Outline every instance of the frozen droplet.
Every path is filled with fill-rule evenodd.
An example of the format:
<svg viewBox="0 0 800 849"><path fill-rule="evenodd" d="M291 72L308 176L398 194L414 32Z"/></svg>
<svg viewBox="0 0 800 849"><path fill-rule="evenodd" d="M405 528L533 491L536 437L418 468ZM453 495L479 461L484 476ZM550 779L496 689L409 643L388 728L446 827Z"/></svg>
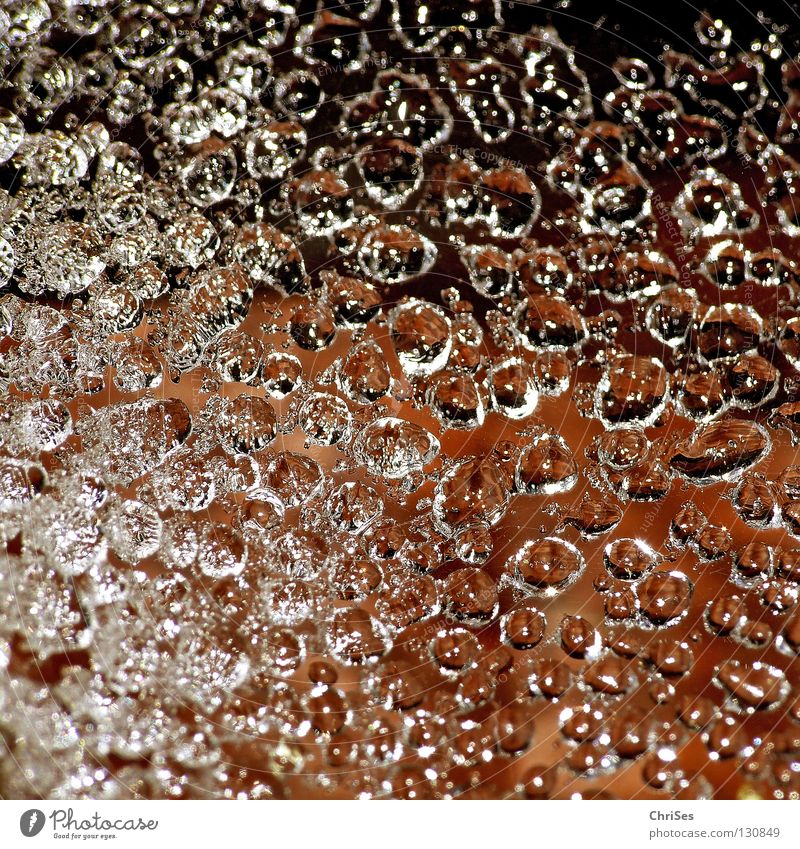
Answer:
<svg viewBox="0 0 800 849"><path fill-rule="evenodd" d="M480 426L483 422L485 414L484 400L481 392L472 376L459 371L449 369L438 372L432 379L429 386L426 399L431 410L445 428L472 429Z"/></svg>
<svg viewBox="0 0 800 849"><path fill-rule="evenodd" d="M295 161L305 152L307 137L305 129L297 122L275 120L255 129L248 136L245 147L245 158L248 169L253 176L271 179L285 179Z"/></svg>
<svg viewBox="0 0 800 849"><path fill-rule="evenodd" d="M737 705L750 713L756 710L773 709L779 706L789 694L791 688L782 669L759 661L742 661L731 659L723 662L716 671L716 681L727 690Z"/></svg>
<svg viewBox="0 0 800 849"><path fill-rule="evenodd" d="M120 558L134 565L156 553L160 546L162 522L156 510L150 506L138 501L125 501L121 504L111 508L104 518L103 528L112 549Z"/></svg>
<svg viewBox="0 0 800 849"><path fill-rule="evenodd" d="M352 218L353 211L353 202L348 185L333 171L321 169L313 169L285 184L285 193L298 221L305 232L313 236L330 236Z"/></svg>
<svg viewBox="0 0 800 849"><path fill-rule="evenodd" d="M281 352L273 352L264 357L261 373L264 386L269 395L277 399L282 399L297 389L302 381L303 370L299 359L293 355Z"/></svg>
<svg viewBox="0 0 800 849"><path fill-rule="evenodd" d="M515 473L515 483L517 491L529 495L551 495L568 491L576 484L578 477L577 464L565 440L557 434L546 432L535 436L531 442L523 448L518 458Z"/></svg>
<svg viewBox="0 0 800 849"><path fill-rule="evenodd" d="M633 580L643 577L656 567L660 558L654 550L640 539L620 538L608 544L604 551L604 564L606 568L613 577L623 580Z"/></svg>
<svg viewBox="0 0 800 849"><path fill-rule="evenodd" d="M610 361L595 391L595 414L608 426L635 423L645 426L653 424L664 410L668 398L669 386L666 370L659 360L625 353Z"/></svg>
<svg viewBox="0 0 800 849"><path fill-rule="evenodd" d="M425 301L411 300L396 307L391 313L389 319L393 344L401 365L406 374L413 376L431 375L443 367L447 362L452 345L450 321L441 308Z"/></svg>
<svg viewBox="0 0 800 849"><path fill-rule="evenodd" d="M365 465L370 474L395 480L401 480L415 472L419 472L436 458L440 448L439 440L419 425L393 417L383 417L366 426L359 434L354 445L354 452L359 461Z"/></svg>
<svg viewBox="0 0 800 849"><path fill-rule="evenodd" d="M263 449L273 441L277 434L277 418L274 410L267 400L259 396L241 394L225 406L216 422L217 430L221 443L225 449L233 453L250 453Z"/></svg>
<svg viewBox="0 0 800 849"><path fill-rule="evenodd" d="M371 230L363 241L358 254L359 264L364 274L386 284L398 284L419 276L427 272L435 262L438 252L435 244L422 234L403 225L384 225Z"/></svg>
<svg viewBox="0 0 800 849"><path fill-rule="evenodd" d="M722 479L732 480L740 476L742 472L762 459L769 452L770 441L765 429L756 423L729 419L700 426L692 436L678 443L670 459L670 465L680 473L699 483L708 483Z"/></svg>
<svg viewBox="0 0 800 849"><path fill-rule="evenodd" d="M397 209L421 184L423 175L422 158L418 149L404 139L391 139L387 138L368 143L361 148L355 157L362 180L370 197L387 209Z"/></svg>
<svg viewBox="0 0 800 849"><path fill-rule="evenodd" d="M299 414L299 423L303 431L312 442L322 445L333 445L343 440L350 430L352 416L345 401L336 396L324 393L315 393L304 402Z"/></svg>
<svg viewBox="0 0 800 849"><path fill-rule="evenodd" d="M640 610L644 620L657 626L672 625L687 615L694 590L694 585L685 574L679 571L656 571L635 584L634 587Z"/></svg>
<svg viewBox="0 0 800 849"><path fill-rule="evenodd" d="M535 383L533 370L527 362L519 358L510 358L491 366L491 395L494 408L507 417L515 420L527 418L534 412L538 404L539 396Z"/></svg>
<svg viewBox="0 0 800 849"><path fill-rule="evenodd" d="M25 133L24 127L19 117L14 113L4 108L0 112L0 164L7 162L14 154L21 144L23 140Z"/></svg>
<svg viewBox="0 0 800 849"><path fill-rule="evenodd" d="M507 508L510 491L510 482L504 470L488 457L464 460L443 475L436 488L433 505L433 514L436 521L444 530L451 531L467 524L482 522L491 525L499 521Z"/></svg>
<svg viewBox="0 0 800 849"><path fill-rule="evenodd" d="M523 586L531 590L551 594L556 591L560 591L575 581L585 568L584 558L576 547L570 543L555 537L527 540L508 561L507 568L519 582Z"/></svg>

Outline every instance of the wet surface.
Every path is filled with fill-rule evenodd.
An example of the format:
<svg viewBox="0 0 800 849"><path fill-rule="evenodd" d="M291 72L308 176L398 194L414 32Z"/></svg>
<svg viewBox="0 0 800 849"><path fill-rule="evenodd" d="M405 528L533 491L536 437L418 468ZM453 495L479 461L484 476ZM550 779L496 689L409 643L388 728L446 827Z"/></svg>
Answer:
<svg viewBox="0 0 800 849"><path fill-rule="evenodd" d="M253 0L196 9L190 1L107 10L102 6L0 6L5 85L0 102L0 490L0 797L798 798L800 521L796 217L796 19L701 16L682 5L633 49L634 13L590 7L372 2L310 8Z"/></svg>

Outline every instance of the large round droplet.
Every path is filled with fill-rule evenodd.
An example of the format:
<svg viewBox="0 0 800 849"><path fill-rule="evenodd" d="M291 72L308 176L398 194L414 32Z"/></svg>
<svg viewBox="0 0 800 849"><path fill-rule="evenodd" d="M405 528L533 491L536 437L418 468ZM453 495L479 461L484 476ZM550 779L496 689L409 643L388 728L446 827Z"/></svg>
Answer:
<svg viewBox="0 0 800 849"><path fill-rule="evenodd" d="M560 590L576 580L585 568L585 563L583 557L577 548L570 543L555 537L528 540L508 562L508 567L524 585L537 590Z"/></svg>

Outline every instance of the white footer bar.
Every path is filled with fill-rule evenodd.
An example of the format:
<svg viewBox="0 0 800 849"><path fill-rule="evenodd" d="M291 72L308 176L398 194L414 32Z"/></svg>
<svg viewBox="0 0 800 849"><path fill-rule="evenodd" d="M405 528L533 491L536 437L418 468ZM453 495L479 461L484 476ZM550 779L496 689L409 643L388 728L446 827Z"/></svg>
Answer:
<svg viewBox="0 0 800 849"><path fill-rule="evenodd" d="M252 802L30 802L0 801L0 847L10 847L100 843L117 847L140 846L182 849L187 845L233 847L232 841L257 839L258 845L328 849L450 849L454 846L499 848L504 841L516 849L535 849L548 844L560 849L638 849L662 847L778 848L800 845L800 807L792 803L747 801L687 802L608 801L552 802L338 802L334 801Z"/></svg>

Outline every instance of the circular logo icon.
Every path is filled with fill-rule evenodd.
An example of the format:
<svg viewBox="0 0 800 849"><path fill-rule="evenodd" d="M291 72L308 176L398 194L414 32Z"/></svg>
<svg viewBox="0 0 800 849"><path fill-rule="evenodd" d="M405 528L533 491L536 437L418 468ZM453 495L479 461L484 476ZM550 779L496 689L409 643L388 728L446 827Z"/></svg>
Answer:
<svg viewBox="0 0 800 849"><path fill-rule="evenodd" d="M41 810L35 809L29 809L23 813L20 819L20 829L22 834L28 837L32 837L38 835L43 828L46 820L45 815Z"/></svg>

